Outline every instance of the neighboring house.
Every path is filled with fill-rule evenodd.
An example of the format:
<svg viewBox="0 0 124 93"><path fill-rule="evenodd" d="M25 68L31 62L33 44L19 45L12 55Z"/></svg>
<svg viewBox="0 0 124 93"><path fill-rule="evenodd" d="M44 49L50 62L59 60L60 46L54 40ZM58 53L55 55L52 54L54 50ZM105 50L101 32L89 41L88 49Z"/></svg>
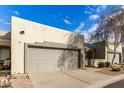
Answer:
<svg viewBox="0 0 124 93"><path fill-rule="evenodd" d="M10 32L8 32L0 31L0 60L4 60L5 59L10 58L10 41L11 43L10 36Z"/></svg>
<svg viewBox="0 0 124 93"><path fill-rule="evenodd" d="M69 36L73 33L71 32L59 29L44 25L36 23L30 21L15 17L12 17L11 22L11 33L9 32L1 32L0 44L0 60L3 60L7 58L11 58L11 72L12 74L23 73L35 73L45 71L51 71L62 70L75 69L79 68L82 60L80 57L81 50L78 48L72 48L68 47L69 40Z"/></svg>
<svg viewBox="0 0 124 93"><path fill-rule="evenodd" d="M113 51L113 45L110 44L108 49L107 45L106 47L105 44L102 42L96 42L98 43L90 44L85 44L85 47L86 45L89 49L87 52L87 57L86 55L87 61L86 59L87 63L86 65L91 65L95 67L98 67L98 63L101 62L112 62L113 54L112 49ZM122 44L120 44L117 49L116 51L116 55L113 63L117 63L118 64L123 62L122 49Z"/></svg>

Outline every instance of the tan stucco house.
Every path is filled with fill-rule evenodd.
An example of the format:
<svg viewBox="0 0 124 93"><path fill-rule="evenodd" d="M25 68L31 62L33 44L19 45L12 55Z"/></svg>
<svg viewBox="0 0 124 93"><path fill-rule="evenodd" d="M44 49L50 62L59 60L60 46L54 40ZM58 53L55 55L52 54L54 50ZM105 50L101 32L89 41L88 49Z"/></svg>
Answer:
<svg viewBox="0 0 124 93"><path fill-rule="evenodd" d="M11 74L24 73L33 73L45 71L65 70L72 69L76 69L80 67L80 49L75 47L71 48L68 47L68 44L69 36L73 33L71 32L55 28L41 24L33 22L19 18L15 17L12 17L11 20L11 32L0 32L0 60L3 60L9 58L11 59Z"/></svg>
<svg viewBox="0 0 124 93"><path fill-rule="evenodd" d="M35 73L47 71L66 70L77 69L88 65L89 61L92 65L93 62L93 66L98 67L98 63L101 62L107 62L105 61L111 62L113 53L102 43L89 44L84 46L84 37L78 40L83 43L78 43L78 41L77 40L73 40L74 41L73 43L77 46L71 46L70 48L70 42L72 42L72 38L73 34L72 32L63 30L45 25L26 20L19 18L15 17L11 17L11 32L4 32L0 31L0 65L5 59L8 64L10 59L11 65L11 74L26 73ZM120 44L116 52L116 57L114 63L121 63L123 58L122 55L122 45ZM88 58L87 59L88 53L92 54L92 56ZM112 49L113 45L110 45L111 50Z"/></svg>
<svg viewBox="0 0 124 93"><path fill-rule="evenodd" d="M111 64L113 57L113 52L114 46L111 44L108 45L108 47L102 42L95 42L97 43L89 44L85 44L85 47L86 45L89 49L87 52L87 61L86 59L87 63L86 61L87 64L85 65L88 65L88 63L93 66L96 67L98 67L98 63L101 62L110 62ZM118 64L123 63L123 58L122 54L123 56L122 51L122 44L120 43L121 44L117 47L114 61L113 63L117 63Z"/></svg>

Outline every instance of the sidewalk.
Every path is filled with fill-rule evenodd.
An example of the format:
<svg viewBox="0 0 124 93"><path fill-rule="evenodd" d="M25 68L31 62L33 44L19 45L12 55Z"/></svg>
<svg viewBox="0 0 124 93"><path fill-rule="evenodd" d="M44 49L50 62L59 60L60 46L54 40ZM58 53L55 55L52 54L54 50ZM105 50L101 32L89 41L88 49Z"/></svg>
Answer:
<svg viewBox="0 0 124 93"><path fill-rule="evenodd" d="M109 75L102 73L99 74L104 75L102 74L106 75L110 77L103 80L94 82L95 83L92 83L85 87L88 88L102 88L108 85L112 84L121 80L124 79L124 74L116 75L117 76L113 75ZM92 68L87 68L88 70L86 71L91 71L97 73L99 73L96 71L100 71L100 69ZM95 69L97 70L94 70Z"/></svg>
<svg viewBox="0 0 124 93"><path fill-rule="evenodd" d="M112 84L121 80L124 79L124 74L121 75L115 76L114 76L109 79L107 79L103 81L99 81L94 83L87 86L86 88L102 88L108 85Z"/></svg>

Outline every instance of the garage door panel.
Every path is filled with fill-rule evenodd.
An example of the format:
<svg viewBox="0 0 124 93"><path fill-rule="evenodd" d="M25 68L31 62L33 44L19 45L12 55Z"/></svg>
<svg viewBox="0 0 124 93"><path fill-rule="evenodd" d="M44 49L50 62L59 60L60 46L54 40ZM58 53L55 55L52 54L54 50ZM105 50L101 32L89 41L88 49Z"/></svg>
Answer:
<svg viewBox="0 0 124 93"><path fill-rule="evenodd" d="M28 50L28 54L27 59L28 61L26 63L26 68L25 68L27 73L32 73L39 72L50 71L61 70L76 69L78 68L78 51L72 50L53 49L37 48L33 48L29 47Z"/></svg>

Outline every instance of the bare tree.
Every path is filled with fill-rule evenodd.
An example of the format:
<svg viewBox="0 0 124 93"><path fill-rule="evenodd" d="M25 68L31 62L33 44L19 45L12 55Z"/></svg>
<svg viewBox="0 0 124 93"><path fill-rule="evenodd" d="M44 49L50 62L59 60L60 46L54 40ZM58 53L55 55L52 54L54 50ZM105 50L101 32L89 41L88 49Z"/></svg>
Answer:
<svg viewBox="0 0 124 93"><path fill-rule="evenodd" d="M113 56L112 63L113 64L115 58L115 54L118 47L124 40L124 9L120 8L116 8L112 9L112 10L101 15L100 20L98 24L98 27L96 31L94 32L96 33L93 33L91 38L92 42L100 42L100 41L104 42L104 43L107 47L109 49L113 52ZM112 49L109 47L110 43L113 47L113 49Z"/></svg>
<svg viewBox="0 0 124 93"><path fill-rule="evenodd" d="M84 68L85 64L85 54L84 41L84 36L79 32L75 32L71 34L68 41L68 47L73 48L73 47L78 48L81 50L80 60L81 62L80 61L81 67L82 68Z"/></svg>

